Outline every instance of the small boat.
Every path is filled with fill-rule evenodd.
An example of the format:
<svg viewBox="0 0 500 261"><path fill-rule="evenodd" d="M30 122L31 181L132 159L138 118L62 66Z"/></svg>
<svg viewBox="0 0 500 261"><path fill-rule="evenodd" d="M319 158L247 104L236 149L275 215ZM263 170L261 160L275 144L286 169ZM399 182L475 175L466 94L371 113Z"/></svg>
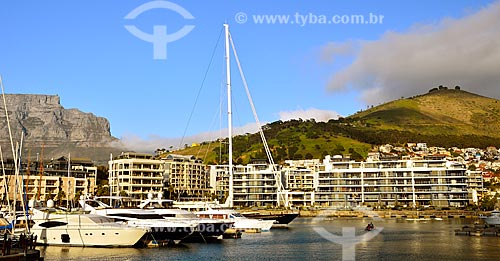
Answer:
<svg viewBox="0 0 500 261"><path fill-rule="evenodd" d="M375 230L375 225L374 227L373 223L370 222L367 226L366 225L365 231L370 231Z"/></svg>
<svg viewBox="0 0 500 261"><path fill-rule="evenodd" d="M242 215L248 218L254 219L271 220L275 220L275 222L272 227L287 227L289 223L291 223L295 218L299 216L299 213L283 213L285 212L277 213L271 213L267 214L259 212L243 212Z"/></svg>
<svg viewBox="0 0 500 261"><path fill-rule="evenodd" d="M34 224L30 231L38 238L37 244L48 245L98 247L129 247L141 245L143 237L148 233L148 229L129 226L116 223L111 219L102 216L89 214L55 214L51 209L39 210L34 208L32 217Z"/></svg>
<svg viewBox="0 0 500 261"><path fill-rule="evenodd" d="M480 218L484 220L487 225L493 226L500 225L500 212L498 209L491 212L490 215L486 216L480 216Z"/></svg>
<svg viewBox="0 0 500 261"><path fill-rule="evenodd" d="M247 232L264 232L269 231L276 220L270 220L254 219L248 218L244 216L240 213L234 210L230 209L209 209L207 210L194 212L199 218L208 218L213 219L226 220L234 222L233 227L236 231Z"/></svg>

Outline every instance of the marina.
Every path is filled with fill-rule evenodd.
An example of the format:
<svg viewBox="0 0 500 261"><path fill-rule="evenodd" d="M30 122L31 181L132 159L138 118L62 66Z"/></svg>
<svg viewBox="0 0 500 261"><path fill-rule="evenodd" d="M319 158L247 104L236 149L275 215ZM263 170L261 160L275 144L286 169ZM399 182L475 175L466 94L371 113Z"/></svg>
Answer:
<svg viewBox="0 0 500 261"><path fill-rule="evenodd" d="M205 81L212 86L212 60L220 43L224 48L221 89L227 92L227 133L197 141L182 138L178 146L155 143L154 154L146 153L149 149L123 146L107 148L120 139L112 137L108 121L74 109L63 109L58 95L52 97L16 95L9 97L9 106L15 109L8 111L1 75L0 80L6 123L12 156L5 160L0 146L2 204L1 223L2 260L338 260L497 260L500 241L500 193L500 161L499 136L481 136L476 127L484 125L482 119L495 115L500 107L488 100L476 112L480 99L457 86L452 90L442 84L425 94L395 100L403 108L368 105L352 116L331 116L321 123L314 118L281 119L261 125L227 21L220 32L194 105L198 102L198 96L211 101L210 96L199 96ZM243 85L257 129L240 136L238 126L233 131L233 100L238 101L231 77L240 75L236 85ZM463 108L478 115L466 120L426 105L439 104L440 99L447 111L451 106L442 100L455 100L458 112ZM134 9L125 19L138 15L137 11L158 8L183 10L181 6L164 1L152 1ZM92 159L78 157L83 148L89 148L89 155L109 153L109 161L100 154L98 163ZM177 100L189 101L188 95L179 95L180 89L193 84L187 80L173 91ZM44 156L45 146L54 153L67 153L67 156ZM255 55L243 41L243 58ZM149 112L133 118L129 125L137 125ZM265 79L267 73L251 74L251 80ZM416 119L410 117L394 120L399 115L424 115ZM450 129L442 132L438 128L424 129L441 124ZM9 115L14 116L14 135L11 128ZM167 105L180 115L183 109L171 106ZM172 117L172 129L180 129ZM183 135L187 133L194 107ZM188 11L182 10L184 18L191 16ZM219 118L224 114L220 102ZM288 101L283 93L279 100ZM189 78L200 78L194 72ZM440 123L439 118L451 119ZM458 124L464 129L453 129ZM476 151L475 146L486 147ZM485 138L483 142L470 142ZM476 107L464 107L473 103ZM161 104L152 100L150 104Z"/></svg>
<svg viewBox="0 0 500 261"><path fill-rule="evenodd" d="M319 219L298 217L287 229L273 229L266 233L244 233L240 239L225 239L216 243L183 243L167 247L106 249L96 248L88 252L88 248L51 246L39 248L46 260L163 260L167 259L176 260L194 260L198 259L209 260L303 260L307 259L322 260L342 260L342 245L329 241L316 232L316 228L323 228L335 235L341 235L344 227L355 227L356 236L368 233L378 233L369 241L357 243L355 249L355 260L372 260L376 259L391 260L496 260L500 241L500 237L479 237L455 236L454 230L466 225L473 224L474 219L451 219L440 221L434 221L414 222L391 218L378 220L363 218L331 218ZM364 229L369 222L373 222L376 229L367 233Z"/></svg>

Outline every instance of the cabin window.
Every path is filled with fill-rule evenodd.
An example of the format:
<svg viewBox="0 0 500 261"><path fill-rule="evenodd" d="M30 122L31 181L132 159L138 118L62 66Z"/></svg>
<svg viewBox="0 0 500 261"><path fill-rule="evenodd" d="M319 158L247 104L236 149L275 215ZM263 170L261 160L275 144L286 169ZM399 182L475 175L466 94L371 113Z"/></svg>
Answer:
<svg viewBox="0 0 500 261"><path fill-rule="evenodd" d="M49 222L45 222L39 225L42 227L49 228L50 228L54 227L67 225L67 223L58 221L47 221Z"/></svg>

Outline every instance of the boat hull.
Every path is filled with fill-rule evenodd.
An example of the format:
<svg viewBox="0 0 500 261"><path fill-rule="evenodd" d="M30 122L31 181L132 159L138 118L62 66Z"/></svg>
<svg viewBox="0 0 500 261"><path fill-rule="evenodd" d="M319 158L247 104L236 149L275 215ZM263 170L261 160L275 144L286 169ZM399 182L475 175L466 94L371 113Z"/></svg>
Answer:
<svg viewBox="0 0 500 261"><path fill-rule="evenodd" d="M297 213L290 213L270 214L250 213L243 213L244 216L248 218L254 219L271 220L275 220L275 222L272 227L286 226L290 223L297 217L300 215Z"/></svg>
<svg viewBox="0 0 500 261"><path fill-rule="evenodd" d="M39 228L33 227L32 232L38 237L37 244L46 245L72 246L89 247L132 247L141 244L141 240L147 231L145 230L132 228L130 229L121 229L121 230L97 228L89 228L85 229L77 228L68 228L64 227L60 228Z"/></svg>

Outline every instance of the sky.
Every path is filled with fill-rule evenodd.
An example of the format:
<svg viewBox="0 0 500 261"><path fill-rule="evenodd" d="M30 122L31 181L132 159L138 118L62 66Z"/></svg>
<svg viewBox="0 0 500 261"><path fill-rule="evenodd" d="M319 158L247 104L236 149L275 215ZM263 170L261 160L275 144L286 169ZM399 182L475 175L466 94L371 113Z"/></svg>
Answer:
<svg viewBox="0 0 500 261"><path fill-rule="evenodd" d="M454 87L458 84L463 90L499 99L498 85L500 78L500 2L475 0L423 1L266 1L221 0L207 1L124 1L112 0L32 1L1 1L0 6L0 72L6 93L59 95L63 108L76 108L109 120L112 134L131 150L152 152L157 148L169 148L225 136L227 105L226 99L223 24L227 23L260 123L282 120L315 118L319 122L351 115L370 106L401 98L422 94L439 85ZM233 122L236 133L255 132L255 122L234 57L231 52L231 81L233 89Z"/></svg>

